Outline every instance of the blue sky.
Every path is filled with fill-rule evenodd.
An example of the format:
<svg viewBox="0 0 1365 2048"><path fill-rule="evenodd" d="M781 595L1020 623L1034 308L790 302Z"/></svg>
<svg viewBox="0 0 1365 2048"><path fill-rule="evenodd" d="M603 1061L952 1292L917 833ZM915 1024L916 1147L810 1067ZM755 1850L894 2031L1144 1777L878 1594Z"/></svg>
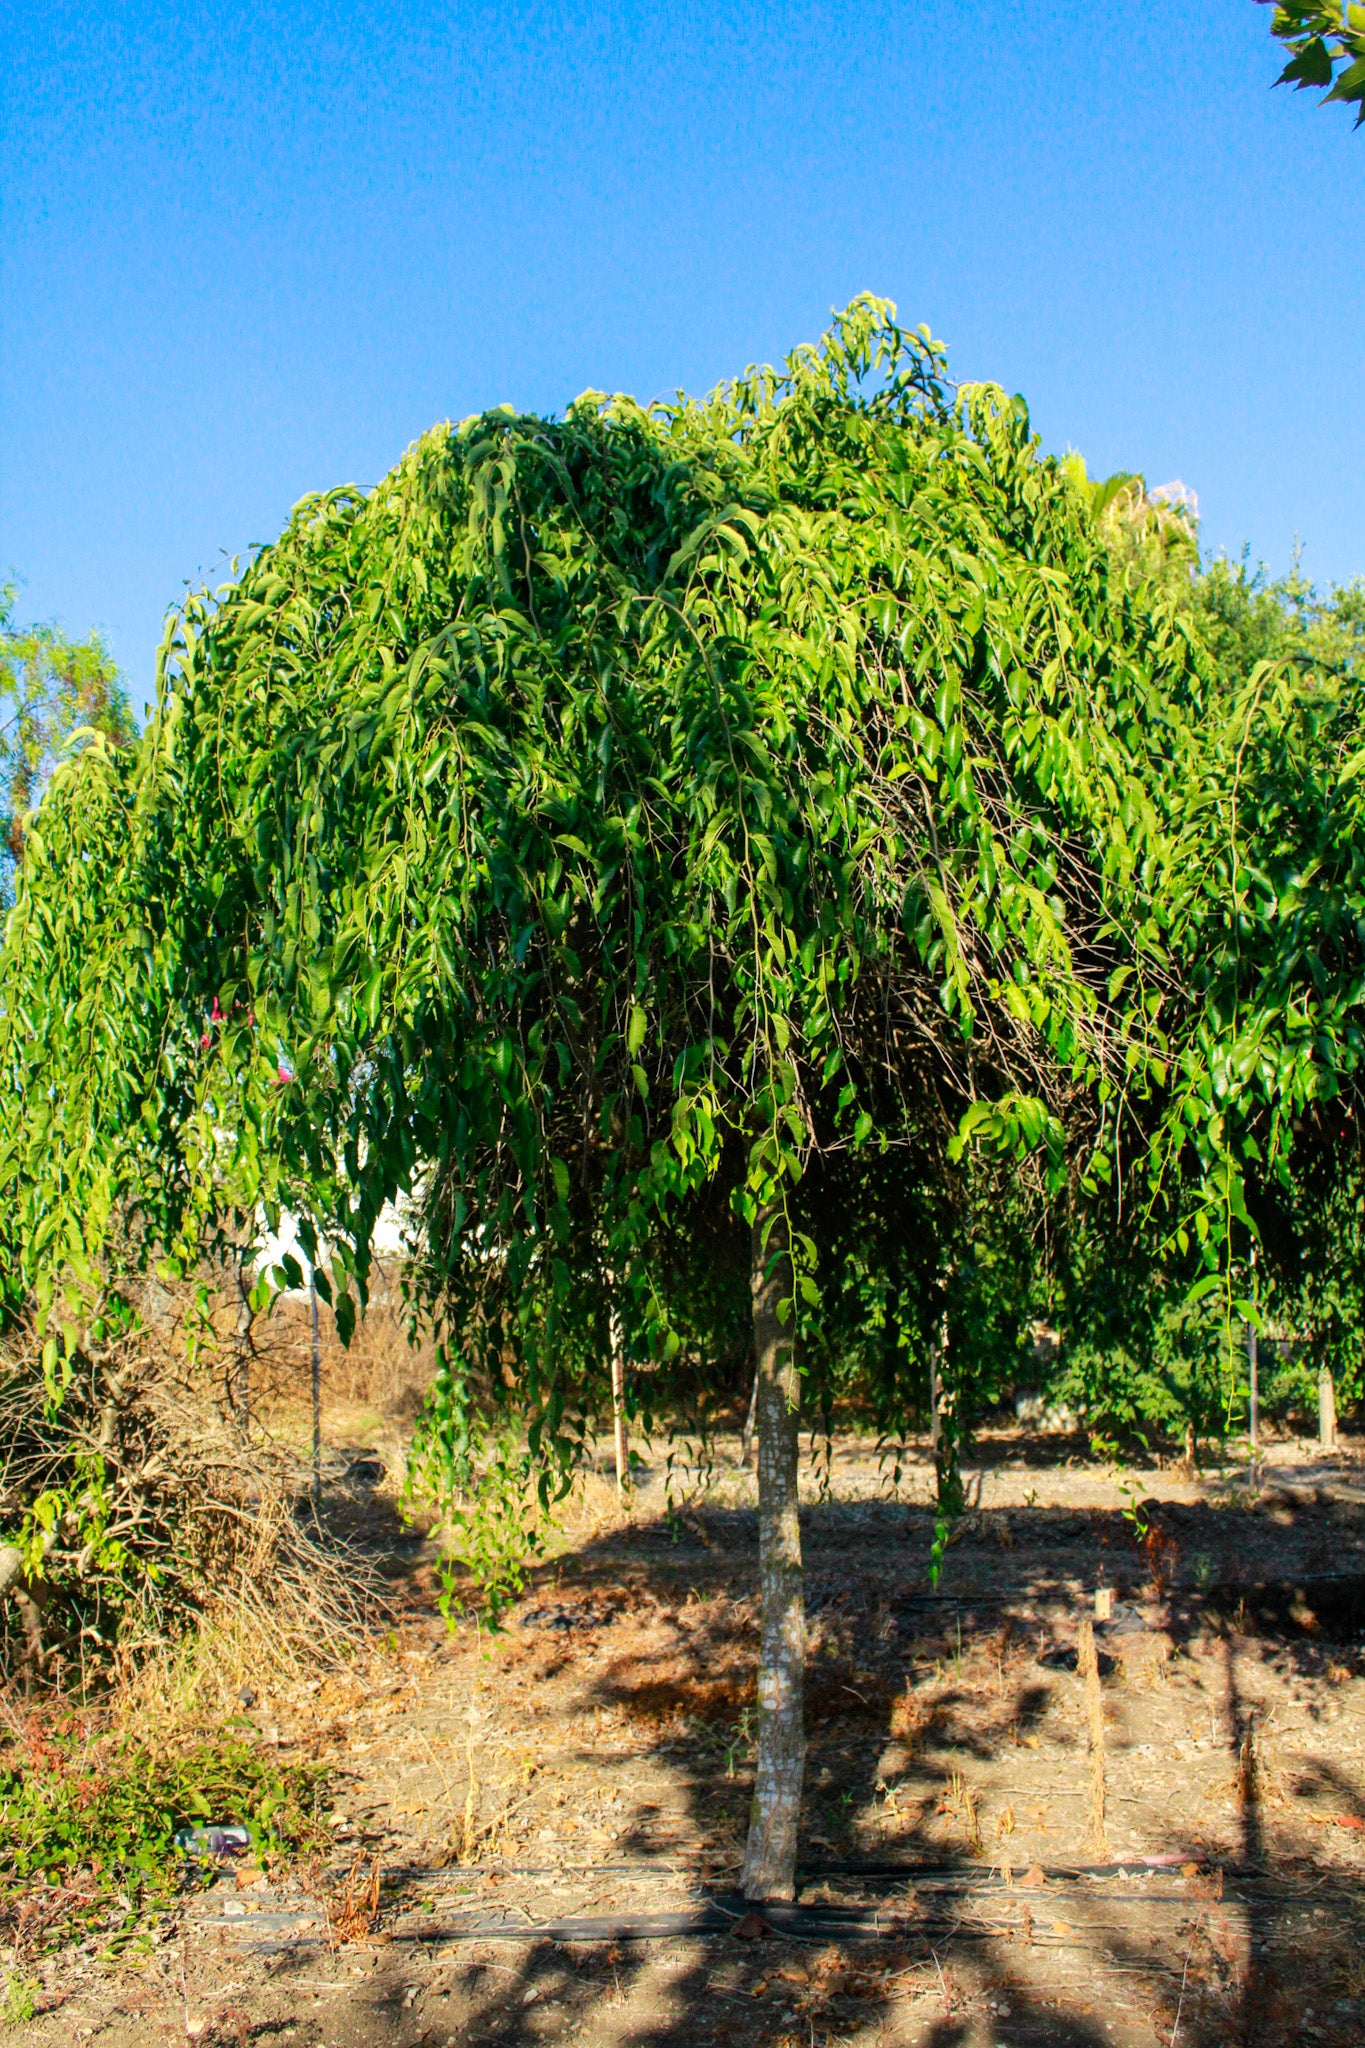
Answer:
<svg viewBox="0 0 1365 2048"><path fill-rule="evenodd" d="M1287 567L1298 535L1307 572L1324 581L1365 572L1365 407L1359 402L1365 314L1365 140L1344 109L1270 87L1279 65L1265 9L1248 0L1025 0L733 5L299 5L252 9L51 3L9 12L0 134L0 570L19 574L21 615L104 629L143 702L163 617L188 582L223 580L226 556L273 535L306 490L379 477L425 426L499 402L556 411L581 389L696 390L819 333L829 309L868 287L949 342L953 371L1023 391L1047 448L1079 447L1096 474L1127 466L1198 489L1206 543Z"/></svg>

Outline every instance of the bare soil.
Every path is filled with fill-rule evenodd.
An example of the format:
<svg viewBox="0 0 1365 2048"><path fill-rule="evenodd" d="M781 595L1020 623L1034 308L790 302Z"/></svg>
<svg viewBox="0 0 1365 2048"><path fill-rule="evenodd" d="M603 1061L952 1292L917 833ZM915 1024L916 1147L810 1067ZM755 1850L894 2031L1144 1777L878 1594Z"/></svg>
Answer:
<svg viewBox="0 0 1365 2048"><path fill-rule="evenodd" d="M353 1669L243 1706L260 1742L331 1764L335 1850L324 1868L275 1881L231 1869L162 1923L145 1952L103 1959L94 1945L43 1963L37 2015L20 2030L31 2044L276 2041L303 2048L568 2042L678 2048L695 2044L1092 2044L1361 2043L1365 2030L1365 1463L1357 1447L1328 1459L1277 1443L1257 1473L1145 1471L1125 1487L1067 1443L1002 1431L979 1444L970 1507L936 1592L928 1584L930 1468L912 1456L894 1501L867 1440L838 1438L825 1496L813 1467L803 1522L811 1635L808 1770L799 1912L749 1918L734 1895L749 1794L756 1635L753 1482L730 1443L669 1512L661 1464L643 1476L628 1515L595 1477L500 1633L440 1619L432 1551L399 1523L372 1461L331 1489L330 1514L383 1563L394 1584L395 1630ZM1098 1708L1077 1669L1078 1631L1100 1594Z"/></svg>

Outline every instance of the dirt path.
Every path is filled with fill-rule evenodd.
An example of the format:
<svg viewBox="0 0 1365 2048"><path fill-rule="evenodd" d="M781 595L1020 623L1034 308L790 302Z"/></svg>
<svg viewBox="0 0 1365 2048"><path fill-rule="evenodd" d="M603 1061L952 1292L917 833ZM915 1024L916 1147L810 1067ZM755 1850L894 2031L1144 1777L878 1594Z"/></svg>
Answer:
<svg viewBox="0 0 1365 2048"><path fill-rule="evenodd" d="M812 1633L809 1765L799 1914L748 1940L733 1894L749 1791L756 1543L746 1475L720 1465L689 1509L666 1516L657 1476L623 1523L603 1487L500 1634L444 1630L421 1552L399 1580L400 1625L361 1670L252 1704L260 1740L333 1765L335 1854L324 1881L272 1889L227 1875L162 1928L150 1952L112 1968L90 1956L53 1962L45 1995L62 2003L25 2030L38 2044L281 2041L307 2048L570 2041L676 2048L693 2043L1160 2043L1205 2044L1365 2039L1365 1471L1353 1455L1319 1465L1279 1450L1258 1484L1146 1474L1148 1537L1139 1547L1112 1478L1051 1446L1008 1437L988 1446L971 1515L931 1596L925 1507L877 1499L878 1472L866 1444L839 1442L829 1498L803 1514ZM1078 1625L1100 1587L1113 1596L1099 1639L1103 1774L1092 1751L1093 1702L1076 1667ZM380 1545L391 1528L379 1499L360 1512ZM928 1468L914 1467L908 1492L927 1500Z"/></svg>

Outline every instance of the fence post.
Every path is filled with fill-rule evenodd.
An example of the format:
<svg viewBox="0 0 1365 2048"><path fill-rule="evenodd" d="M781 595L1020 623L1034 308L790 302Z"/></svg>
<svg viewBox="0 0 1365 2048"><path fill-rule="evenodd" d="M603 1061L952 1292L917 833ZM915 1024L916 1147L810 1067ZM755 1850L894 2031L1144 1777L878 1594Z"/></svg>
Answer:
<svg viewBox="0 0 1365 2048"><path fill-rule="evenodd" d="M310 1260L309 1269L309 1282L311 1317L311 1386L312 1408L312 1496L315 1513L320 1505L321 1493L320 1361L319 1314L315 1269Z"/></svg>

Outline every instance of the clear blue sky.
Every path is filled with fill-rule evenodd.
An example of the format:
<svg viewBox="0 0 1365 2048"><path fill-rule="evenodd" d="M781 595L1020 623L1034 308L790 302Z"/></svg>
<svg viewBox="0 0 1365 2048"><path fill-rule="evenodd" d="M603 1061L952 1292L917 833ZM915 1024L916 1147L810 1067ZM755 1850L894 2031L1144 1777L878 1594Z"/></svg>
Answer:
<svg viewBox="0 0 1365 2048"><path fill-rule="evenodd" d="M994 378L1027 396L1046 447L1078 446L1096 474L1127 466L1198 489L1206 543L1287 567L1296 534L1310 575L1339 580L1365 570L1365 141L1344 109L1270 87L1279 65L1265 10L1248 0L883 0L883 4L590 5L278 4L247 9L54 0L8 11L0 141L0 565L22 578L21 614L104 628L143 702L163 614L189 580L221 580L224 556L273 535L307 489L379 477L421 429L496 402L556 411L584 387L692 391L820 332L829 308L870 287L949 342L956 375Z"/></svg>

